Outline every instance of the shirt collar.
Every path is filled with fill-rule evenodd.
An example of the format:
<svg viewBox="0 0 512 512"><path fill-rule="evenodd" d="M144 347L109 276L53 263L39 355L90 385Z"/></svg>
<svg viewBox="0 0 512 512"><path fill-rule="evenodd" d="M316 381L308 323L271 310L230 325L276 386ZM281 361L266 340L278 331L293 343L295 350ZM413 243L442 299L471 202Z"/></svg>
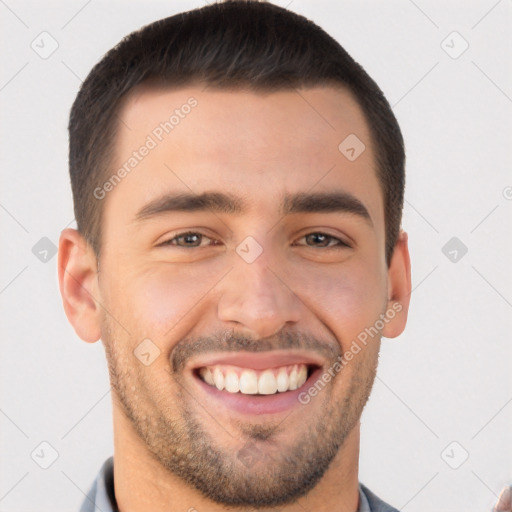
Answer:
<svg viewBox="0 0 512 512"><path fill-rule="evenodd" d="M81 507L79 512L119 512L115 498L114 489L113 457L111 456L105 461L96 478Z"/></svg>

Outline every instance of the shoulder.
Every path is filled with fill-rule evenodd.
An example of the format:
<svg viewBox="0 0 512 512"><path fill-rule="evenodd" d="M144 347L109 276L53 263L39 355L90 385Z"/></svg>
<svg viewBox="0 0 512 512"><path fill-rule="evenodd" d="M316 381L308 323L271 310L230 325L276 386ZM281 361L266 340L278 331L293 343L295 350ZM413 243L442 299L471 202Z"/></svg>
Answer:
<svg viewBox="0 0 512 512"><path fill-rule="evenodd" d="M118 510L114 494L113 473L113 457L109 457L103 464L83 502L79 512L95 512L100 509L103 512L113 512Z"/></svg>
<svg viewBox="0 0 512 512"><path fill-rule="evenodd" d="M382 500L366 487L364 484L360 483L360 486L366 497L368 501L370 508L371 512L399 512L397 509L391 506Z"/></svg>

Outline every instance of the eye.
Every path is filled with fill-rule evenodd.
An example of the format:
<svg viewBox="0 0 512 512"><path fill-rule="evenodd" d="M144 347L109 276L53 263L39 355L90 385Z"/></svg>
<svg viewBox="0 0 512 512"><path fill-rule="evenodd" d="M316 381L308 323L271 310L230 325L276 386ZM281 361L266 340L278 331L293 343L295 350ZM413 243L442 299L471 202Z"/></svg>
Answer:
<svg viewBox="0 0 512 512"><path fill-rule="evenodd" d="M307 247L320 248L335 249L350 248L351 246L340 239L331 235L325 233L319 232L313 232L301 237L307 240ZM335 241L334 245L330 244ZM309 245L310 241L313 245Z"/></svg>
<svg viewBox="0 0 512 512"><path fill-rule="evenodd" d="M205 235L199 232L187 231L188 232L178 233L172 238L161 243L159 246L163 246L172 245L179 247L186 248L191 248L200 247L203 240L204 239L212 240L213 243L209 245L218 245L218 241L211 239ZM183 244L180 242L184 242Z"/></svg>
<svg viewBox="0 0 512 512"><path fill-rule="evenodd" d="M174 237L159 244L159 246L174 246L184 248L197 248L203 246L201 243L205 239L213 242L205 245L218 245L221 243L199 232L187 231L188 232L178 233ZM320 232L312 232L300 238L302 239L306 239L306 246L314 248L339 249L352 247L339 238ZM299 246L304 244L295 244Z"/></svg>

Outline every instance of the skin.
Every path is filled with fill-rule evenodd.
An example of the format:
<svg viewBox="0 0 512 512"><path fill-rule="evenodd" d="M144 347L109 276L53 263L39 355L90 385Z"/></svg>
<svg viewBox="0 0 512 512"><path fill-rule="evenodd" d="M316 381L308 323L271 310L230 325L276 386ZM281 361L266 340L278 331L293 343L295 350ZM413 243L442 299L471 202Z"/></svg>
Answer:
<svg viewBox="0 0 512 512"><path fill-rule="evenodd" d="M95 253L75 229L62 230L59 246L59 281L65 312L79 337L91 344L101 338L106 351L112 387L114 431L114 476L116 496L121 512L197 510L249 510L357 511L360 417L374 381L381 339L396 337L405 329L411 286L407 233L401 232L389 268L385 261L385 234L383 198L375 169L373 148L364 114L348 91L326 87L268 93L216 90L197 85L175 90L144 86L139 86L125 101L119 115L129 128L119 125L115 168L120 167L155 127L193 96L199 103L104 199L103 234L99 273ZM211 355L223 351L299 351L316 356L326 368L392 305L401 304L401 309L309 403L281 413L254 415L241 414L210 400L198 388L190 370L206 345ZM244 214L202 212L170 212L138 222L134 220L137 210L165 192L214 191L236 194L247 204ZM279 210L283 193L328 192L341 189L357 197L367 207L372 223L350 213L297 213L281 216ZM366 150L352 163L337 148L351 132L364 142ZM235 250L247 236L252 236L264 250L256 260L248 264ZM132 353L148 337L161 352L151 365L145 367ZM248 468L236 456L248 442L257 447L256 463ZM189 230L203 234L205 238L180 239L181 246L159 244ZM316 239L305 235L320 232L336 238ZM172 365L178 355L182 359L178 371ZM335 246L338 238L351 246Z"/></svg>

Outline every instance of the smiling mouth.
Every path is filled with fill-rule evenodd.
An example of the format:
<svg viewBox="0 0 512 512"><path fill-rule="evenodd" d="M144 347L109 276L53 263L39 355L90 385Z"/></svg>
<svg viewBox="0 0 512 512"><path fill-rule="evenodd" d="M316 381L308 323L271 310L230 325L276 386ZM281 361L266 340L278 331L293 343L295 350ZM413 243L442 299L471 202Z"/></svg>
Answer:
<svg viewBox="0 0 512 512"><path fill-rule="evenodd" d="M208 385L222 391L234 394L253 395L272 395L294 391L302 386L319 366L314 364L299 363L259 370L255 369L222 364L201 367L194 370L195 375Z"/></svg>

